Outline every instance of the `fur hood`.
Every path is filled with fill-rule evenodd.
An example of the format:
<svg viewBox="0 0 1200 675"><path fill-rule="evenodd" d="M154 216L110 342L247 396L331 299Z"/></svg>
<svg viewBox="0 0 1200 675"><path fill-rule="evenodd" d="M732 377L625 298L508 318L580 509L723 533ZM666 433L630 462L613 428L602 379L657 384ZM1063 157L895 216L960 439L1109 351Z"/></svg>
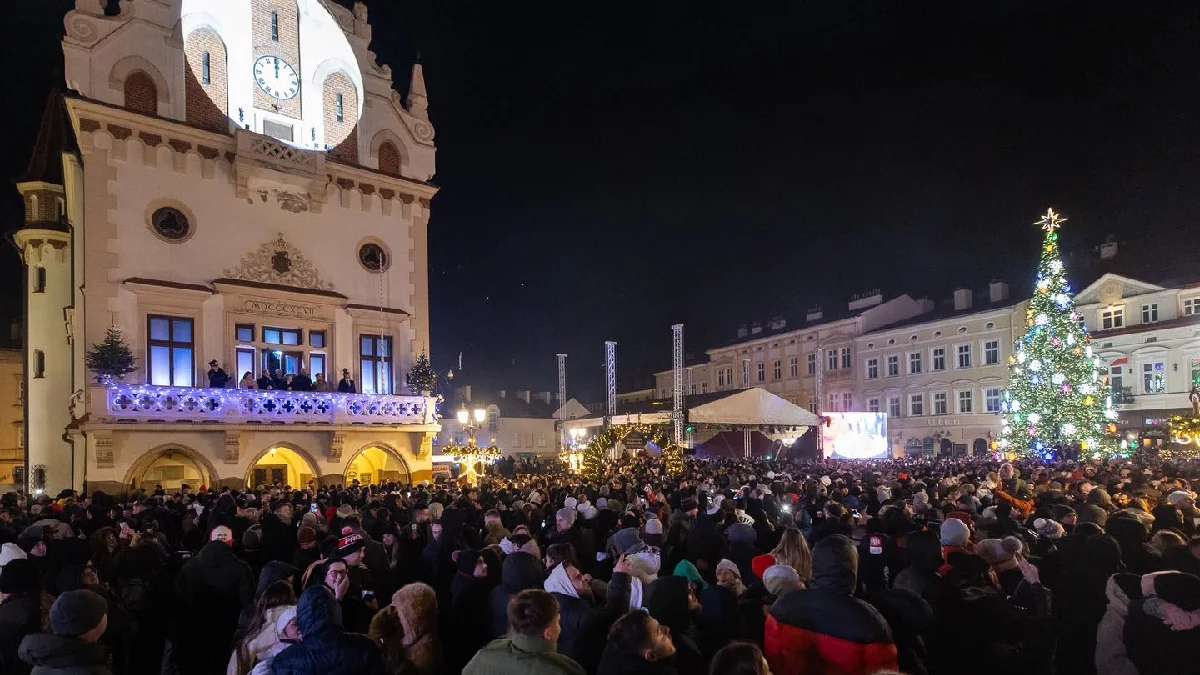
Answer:
<svg viewBox="0 0 1200 675"><path fill-rule="evenodd" d="M396 608L404 633L404 644L411 645L427 635L436 633L438 610L436 592L429 586L422 583L415 583L404 586L393 595L392 603Z"/></svg>

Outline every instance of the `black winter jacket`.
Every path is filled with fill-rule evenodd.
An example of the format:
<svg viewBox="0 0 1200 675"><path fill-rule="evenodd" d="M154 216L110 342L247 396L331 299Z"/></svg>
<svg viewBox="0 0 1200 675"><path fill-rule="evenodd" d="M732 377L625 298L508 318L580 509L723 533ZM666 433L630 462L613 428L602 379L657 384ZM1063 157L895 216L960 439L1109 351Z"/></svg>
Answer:
<svg viewBox="0 0 1200 675"><path fill-rule="evenodd" d="M501 584L491 591L489 600L492 635L496 638L506 637L509 628L507 612L509 600L524 589L542 589L543 575L541 563L534 554L522 552L515 552L506 557L503 564Z"/></svg>
<svg viewBox="0 0 1200 675"><path fill-rule="evenodd" d="M6 675L22 675L29 672L29 667L18 659L18 649L26 635L39 633L41 629L41 608L39 595L35 592L27 595L15 596L0 604L0 671Z"/></svg>
<svg viewBox="0 0 1200 675"><path fill-rule="evenodd" d="M24 662L33 666L32 675L112 675L111 670L107 667L102 649L97 644L84 642L80 638L43 633L27 636L20 646L20 657Z"/></svg>
<svg viewBox="0 0 1200 675"><path fill-rule="evenodd" d="M324 586L318 585L306 589L297 603L297 627L303 637L302 641L286 648L274 658L271 665L273 675L381 675L383 671L382 658L374 642L365 635L344 632L341 622L341 608L333 594Z"/></svg>
<svg viewBox="0 0 1200 675"><path fill-rule="evenodd" d="M623 573L614 573L608 588L608 593L605 604L596 606L586 600L557 593L552 593L559 602L561 632L557 645L557 652L574 660L590 673L595 672L607 638L607 633L613 622L629 609L631 589L631 576Z"/></svg>

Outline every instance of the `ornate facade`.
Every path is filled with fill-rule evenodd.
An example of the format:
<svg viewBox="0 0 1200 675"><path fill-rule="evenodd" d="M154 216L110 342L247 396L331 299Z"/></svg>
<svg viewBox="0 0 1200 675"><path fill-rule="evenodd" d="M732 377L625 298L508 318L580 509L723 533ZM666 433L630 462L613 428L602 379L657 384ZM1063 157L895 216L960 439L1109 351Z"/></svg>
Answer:
<svg viewBox="0 0 1200 675"><path fill-rule="evenodd" d="M416 65L406 99L393 90L391 69L375 62L366 7L360 4L352 11L322 0L122 0L117 16L105 16L100 0L79 0L65 19L64 53L67 93L51 97L28 172L17 185L26 203L26 222L13 234L27 269L25 444L30 488L122 491L132 486L342 482L388 479L419 481L430 476L432 440L439 429L432 400L408 394L404 373L429 341L427 247L435 152L421 67ZM113 384L102 383L84 365L85 354L112 327L119 329L137 357L137 370ZM245 372L257 380L266 371L338 383L345 370L357 392L255 390L238 384ZM217 361L231 378L225 389L209 388L208 362Z"/></svg>

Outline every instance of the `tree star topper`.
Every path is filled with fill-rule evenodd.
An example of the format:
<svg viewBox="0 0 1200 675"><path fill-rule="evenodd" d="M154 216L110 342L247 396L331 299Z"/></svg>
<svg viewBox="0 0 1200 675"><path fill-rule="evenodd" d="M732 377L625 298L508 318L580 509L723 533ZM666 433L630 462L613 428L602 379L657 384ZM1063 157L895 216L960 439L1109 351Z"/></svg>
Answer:
<svg viewBox="0 0 1200 675"><path fill-rule="evenodd" d="M1041 228L1050 233L1052 233L1062 225L1067 219L1060 217L1051 207L1047 212L1037 223Z"/></svg>

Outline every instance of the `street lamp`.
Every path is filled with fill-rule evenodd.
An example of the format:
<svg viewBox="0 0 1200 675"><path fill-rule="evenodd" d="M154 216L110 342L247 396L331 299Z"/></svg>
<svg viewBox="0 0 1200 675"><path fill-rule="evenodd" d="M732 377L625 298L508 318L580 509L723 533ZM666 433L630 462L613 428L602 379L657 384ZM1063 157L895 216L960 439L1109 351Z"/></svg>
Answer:
<svg viewBox="0 0 1200 675"><path fill-rule="evenodd" d="M572 428L568 430L568 435L570 439L568 447L564 448L560 456L560 460L567 465L568 469L573 472L579 472L582 467L582 461L586 444L587 429L582 428Z"/></svg>
<svg viewBox="0 0 1200 675"><path fill-rule="evenodd" d="M477 461L487 463L500 457L500 450L495 444L494 439L486 448L482 448L477 444L476 435L487 418L487 411L483 408L477 408L472 411L468 410L465 404L455 413L461 429L467 433L469 438L467 446L452 445L447 451L465 466L463 476L472 484L477 483L478 473L475 466Z"/></svg>

